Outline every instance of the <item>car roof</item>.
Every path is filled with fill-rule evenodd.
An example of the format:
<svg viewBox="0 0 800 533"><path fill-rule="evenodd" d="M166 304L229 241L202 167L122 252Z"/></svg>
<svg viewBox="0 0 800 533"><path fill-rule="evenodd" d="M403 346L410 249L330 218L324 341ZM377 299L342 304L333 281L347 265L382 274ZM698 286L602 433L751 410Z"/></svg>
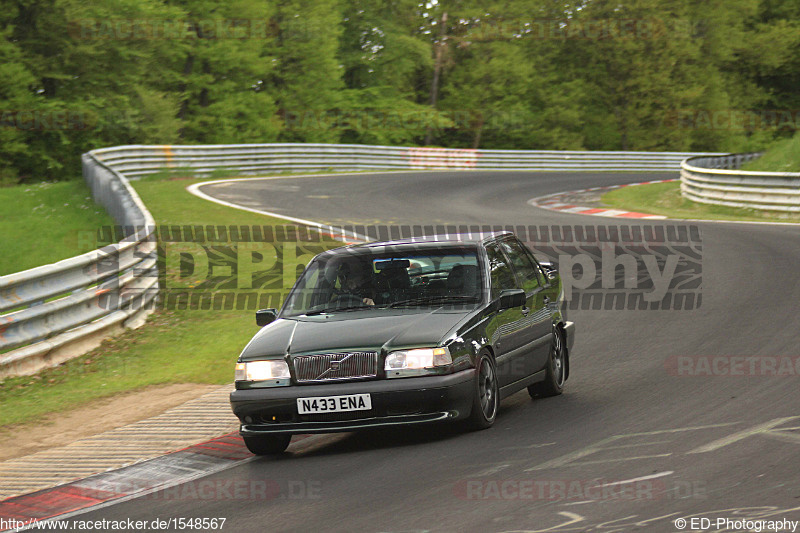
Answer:
<svg viewBox="0 0 800 533"><path fill-rule="evenodd" d="M472 248L506 236L512 236L512 232L502 231L442 234L418 236L393 240L375 241L360 243L355 243L329 250L319 255L332 255L346 251L351 253L362 250L366 252L374 248L383 248L387 247L398 248L412 247L417 250L449 248Z"/></svg>

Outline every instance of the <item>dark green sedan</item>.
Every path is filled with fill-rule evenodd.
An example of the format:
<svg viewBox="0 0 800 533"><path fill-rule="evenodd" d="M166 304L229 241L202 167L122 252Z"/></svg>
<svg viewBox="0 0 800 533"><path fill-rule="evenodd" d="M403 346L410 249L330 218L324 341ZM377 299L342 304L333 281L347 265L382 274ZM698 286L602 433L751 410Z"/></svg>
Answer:
<svg viewBox="0 0 800 533"><path fill-rule="evenodd" d="M569 374L569 354L574 342L575 324L566 320L560 277L549 263L541 263L512 233L495 233L477 238L431 237L345 246L319 254L307 266L278 313L274 308L258 311L256 317L261 329L243 350L236 365L235 388L230 397L233 411L241 423L240 433L250 451L258 455L284 452L293 434L355 431L370 428L462 420L470 428L486 429L494 423L500 400L526 387L532 397L559 395Z"/></svg>

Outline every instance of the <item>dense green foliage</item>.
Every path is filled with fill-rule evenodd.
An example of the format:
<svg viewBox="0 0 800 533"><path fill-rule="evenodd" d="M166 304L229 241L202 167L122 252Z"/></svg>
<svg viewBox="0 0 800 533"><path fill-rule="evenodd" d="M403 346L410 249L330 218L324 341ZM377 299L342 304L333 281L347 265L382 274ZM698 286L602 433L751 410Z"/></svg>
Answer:
<svg viewBox="0 0 800 533"><path fill-rule="evenodd" d="M520 149L691 150L757 150L797 129L800 91L800 4L795 0L576 0L455 0L421 3L417 0L299 0L218 2L207 0L0 0L0 183L76 177L80 153L96 147L136 143L334 142Z"/></svg>

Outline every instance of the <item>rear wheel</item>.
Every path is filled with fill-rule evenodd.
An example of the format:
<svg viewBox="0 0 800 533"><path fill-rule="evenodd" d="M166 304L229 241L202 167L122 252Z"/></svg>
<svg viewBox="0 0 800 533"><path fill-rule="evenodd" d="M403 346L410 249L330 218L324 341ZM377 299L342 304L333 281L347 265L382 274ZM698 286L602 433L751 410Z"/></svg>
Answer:
<svg viewBox="0 0 800 533"><path fill-rule="evenodd" d="M532 398L546 397L559 395L562 393L566 375L566 355L563 334L559 328L554 328L550 352L546 368L546 375L544 381L533 384L528 387L528 391Z"/></svg>
<svg viewBox="0 0 800 533"><path fill-rule="evenodd" d="M250 452L256 455L270 455L279 454L285 451L291 440L291 435L265 435L261 436L243 436L244 443Z"/></svg>
<svg viewBox="0 0 800 533"><path fill-rule="evenodd" d="M476 366L475 388L471 415L467 422L469 427L476 430L485 429L491 426L494 422L497 414L499 402L499 387L494 359L489 354L484 352L480 356Z"/></svg>

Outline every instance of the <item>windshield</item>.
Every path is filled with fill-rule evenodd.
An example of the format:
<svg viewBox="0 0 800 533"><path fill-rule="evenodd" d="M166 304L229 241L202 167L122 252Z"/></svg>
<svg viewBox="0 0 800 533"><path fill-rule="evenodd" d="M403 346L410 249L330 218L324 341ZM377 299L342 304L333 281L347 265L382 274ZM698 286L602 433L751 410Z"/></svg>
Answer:
<svg viewBox="0 0 800 533"><path fill-rule="evenodd" d="M454 248L442 250L401 250L389 251L384 248L378 250L356 250L314 259L297 282L281 312L282 316L292 316L365 309L474 304L480 301L482 280L476 249Z"/></svg>

